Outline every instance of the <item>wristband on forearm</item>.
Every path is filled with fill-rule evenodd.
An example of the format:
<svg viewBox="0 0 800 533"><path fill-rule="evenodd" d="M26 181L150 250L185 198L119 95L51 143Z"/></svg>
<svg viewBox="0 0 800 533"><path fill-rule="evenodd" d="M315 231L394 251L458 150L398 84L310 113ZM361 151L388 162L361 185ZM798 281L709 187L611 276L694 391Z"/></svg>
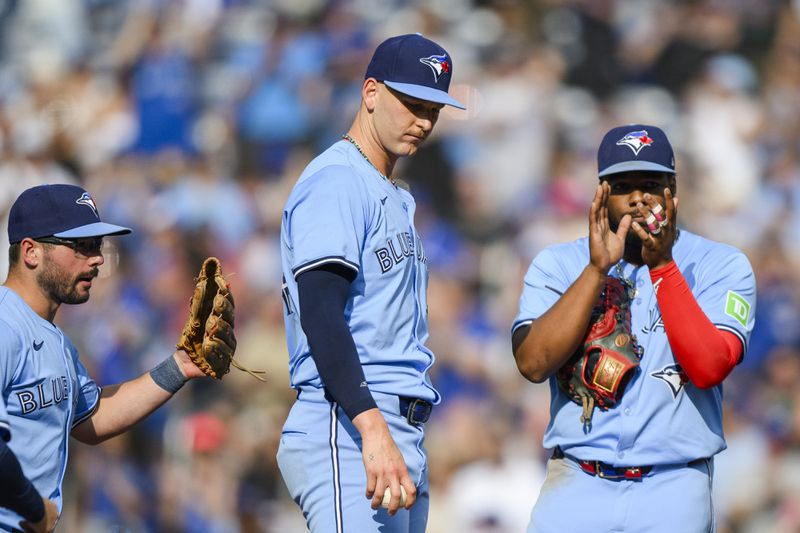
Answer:
<svg viewBox="0 0 800 533"><path fill-rule="evenodd" d="M175 359L171 354L169 357L150 371L150 375L154 382L160 387L171 394L175 394L188 380L180 370Z"/></svg>

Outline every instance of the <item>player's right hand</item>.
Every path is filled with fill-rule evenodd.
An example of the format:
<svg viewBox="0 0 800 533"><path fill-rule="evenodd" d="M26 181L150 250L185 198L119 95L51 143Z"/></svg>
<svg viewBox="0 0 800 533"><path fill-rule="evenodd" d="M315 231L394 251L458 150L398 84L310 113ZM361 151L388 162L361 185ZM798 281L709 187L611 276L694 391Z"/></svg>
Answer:
<svg viewBox="0 0 800 533"><path fill-rule="evenodd" d="M414 503L416 499L416 488L410 477L403 457L392 437L384 417L376 407L361 413L352 420L362 436L362 455L367 479L366 498L371 499L371 509L377 509L381 505L386 488L390 489L392 495L389 504L388 511L391 516L395 515L400 506L401 486L405 489L406 497L404 508L409 509Z"/></svg>
<svg viewBox="0 0 800 533"><path fill-rule="evenodd" d="M626 236L631 226L631 215L625 214L620 221L616 232L612 231L609 222L607 203L610 195L610 186L606 180L596 187L595 195L590 208L589 217L589 234L590 264L599 270L604 276L610 267L621 259L624 253Z"/></svg>
<svg viewBox="0 0 800 533"><path fill-rule="evenodd" d="M26 521L21 522L20 525L25 533L49 533L53 531L59 518L58 508L55 502L49 499L42 498L45 508L45 512L44 516L40 521L33 523Z"/></svg>

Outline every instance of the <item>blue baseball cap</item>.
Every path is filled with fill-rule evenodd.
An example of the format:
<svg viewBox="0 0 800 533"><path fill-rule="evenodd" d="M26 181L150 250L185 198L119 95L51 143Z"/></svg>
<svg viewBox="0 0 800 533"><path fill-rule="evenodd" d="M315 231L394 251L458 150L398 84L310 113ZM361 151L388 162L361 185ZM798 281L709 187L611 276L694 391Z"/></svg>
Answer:
<svg viewBox="0 0 800 533"><path fill-rule="evenodd" d="M8 229L9 243L16 243L27 237L33 239L51 236L67 239L129 234L132 229L107 223L101 221L94 201L87 191L80 187L66 184L53 184L32 187L22 192L12 206L9 214Z"/></svg>
<svg viewBox="0 0 800 533"><path fill-rule="evenodd" d="M675 174L675 163L673 149L665 133L658 127L640 124L632 124L613 128L607 133L601 142L598 152L598 171L601 178L607 175L631 171L648 171Z"/></svg>
<svg viewBox="0 0 800 533"><path fill-rule="evenodd" d="M467 108L448 94L453 68L452 60L447 52L439 45L419 34L405 34L387 39L377 47L366 70L365 79L372 77L400 93L423 100L452 106L461 109Z"/></svg>

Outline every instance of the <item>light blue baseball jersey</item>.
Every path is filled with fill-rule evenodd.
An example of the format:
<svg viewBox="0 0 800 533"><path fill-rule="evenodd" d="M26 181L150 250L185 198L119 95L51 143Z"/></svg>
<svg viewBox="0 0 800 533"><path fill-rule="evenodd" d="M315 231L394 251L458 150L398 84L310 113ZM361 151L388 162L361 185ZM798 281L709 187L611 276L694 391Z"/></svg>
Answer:
<svg viewBox="0 0 800 533"><path fill-rule="evenodd" d="M69 435L73 428L92 414L98 405L100 390L79 360L77 350L58 327L37 315L16 293L5 287L0 287L0 386L2 390L0 405L0 436L5 440L20 462L23 472L43 497L54 500L61 512L62 504L61 486L67 464ZM0 529L16 527L23 518L8 509L0 508Z"/></svg>
<svg viewBox="0 0 800 533"><path fill-rule="evenodd" d="M598 460L619 466L678 464L713 455L726 448L722 427L722 384L703 391L685 380L669 345L647 266L638 267L621 261L622 276L635 284L636 293L631 306L632 329L644 351L637 374L628 385L619 405L607 411L595 409L590 432L584 433L580 419L581 407L571 401L558 387L553 376L549 381L551 392L551 419L544 436L544 446L549 449L559 445L569 455L582 459ZM745 350L754 324L756 291L754 274L746 256L735 248L681 230L673 249L673 258L704 313L718 329L736 334ZM518 313L513 326L514 330L531 322L546 312L570 286L589 262L588 237L571 242L548 247L535 258L526 275ZM620 278L618 270L613 267L608 274Z"/></svg>
<svg viewBox="0 0 800 533"><path fill-rule="evenodd" d="M310 386L320 388L322 384L300 321L296 278L304 272L326 264L337 264L353 270L356 279L351 283L345 317L353 337L368 386L371 391L418 398L438 404L439 396L426 374L434 361L434 355L424 344L428 336L427 313L427 263L422 245L413 223L416 203L410 193L382 178L348 141L340 141L314 159L303 172L288 199L284 210L281 231L282 265L284 281L284 312L292 387Z"/></svg>
<svg viewBox="0 0 800 533"><path fill-rule="evenodd" d="M301 508L311 531L421 533L426 529L428 507L427 472L423 427L409 424L400 412L399 395L439 403L439 395L426 375L435 358L424 344L427 338L427 261L413 222L415 203L411 195L382 177L349 142L341 140L309 163L286 202L282 224L282 253L284 312L288 347L291 385L301 391L283 427L278 456L279 467L291 495ZM327 397L300 321L296 278L302 273L326 264L338 264L355 272L344 314L369 388L388 425L418 492L418 500L410 511L402 509L392 518L384 509L372 510L365 495L366 481L359 434L338 404Z"/></svg>

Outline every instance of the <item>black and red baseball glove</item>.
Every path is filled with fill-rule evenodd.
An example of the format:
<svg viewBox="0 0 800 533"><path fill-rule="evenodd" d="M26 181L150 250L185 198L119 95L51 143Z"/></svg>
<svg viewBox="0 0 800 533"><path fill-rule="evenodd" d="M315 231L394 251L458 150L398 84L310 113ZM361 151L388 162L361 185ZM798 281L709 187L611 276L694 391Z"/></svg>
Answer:
<svg viewBox="0 0 800 533"><path fill-rule="evenodd" d="M592 315L584 340L571 358L559 370L556 375L558 385L572 400L583 408L581 420L585 426L590 427L594 406L606 411L618 404L628 384L636 372L643 352L631 330L630 297L626 288L620 280L609 276L597 302L593 308Z"/></svg>

